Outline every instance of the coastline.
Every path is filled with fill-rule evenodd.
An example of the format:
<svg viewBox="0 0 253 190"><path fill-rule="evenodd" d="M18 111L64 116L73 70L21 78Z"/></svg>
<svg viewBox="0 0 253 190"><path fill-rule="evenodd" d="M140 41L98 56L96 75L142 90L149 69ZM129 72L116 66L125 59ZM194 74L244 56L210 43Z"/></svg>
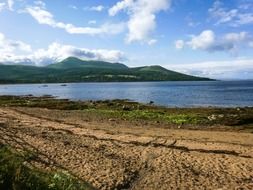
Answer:
<svg viewBox="0 0 253 190"><path fill-rule="evenodd" d="M180 126L189 129L197 129L201 130L212 129L220 130L224 128L227 130L249 130L253 132L253 126L251 130L251 125L253 125L253 107L210 107L212 106L204 107L168 107L156 105L152 101L148 104L140 103L126 99L124 100L119 99L111 100L99 100L95 101L91 100L86 101L63 99L48 95L38 97L31 95L24 96L0 96L0 107L38 108L65 111L81 111L87 115L93 115L95 119L97 114L105 120L110 119L115 119L121 122L127 121L145 123L149 123L157 127L176 128Z"/></svg>

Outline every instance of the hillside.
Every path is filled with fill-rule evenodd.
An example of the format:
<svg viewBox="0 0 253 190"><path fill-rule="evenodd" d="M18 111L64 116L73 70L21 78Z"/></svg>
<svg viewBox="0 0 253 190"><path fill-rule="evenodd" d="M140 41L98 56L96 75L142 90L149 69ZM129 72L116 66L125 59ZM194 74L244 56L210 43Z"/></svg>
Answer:
<svg viewBox="0 0 253 190"><path fill-rule="evenodd" d="M149 66L133 68L130 68L123 64L119 63L112 63L100 61L84 61L74 57L70 57L60 62L50 65L46 67L41 67L18 65L0 65L0 83L4 84L11 83L55 83L78 82L122 82L145 81L198 81L209 80L211 79L191 76L176 72L168 70L160 66Z"/></svg>
<svg viewBox="0 0 253 190"><path fill-rule="evenodd" d="M52 64L46 67L51 68L62 69L79 68L91 68L108 69L127 69L128 67L126 65L118 63L112 63L101 61L94 61L90 60L90 61L81 60L77 58L73 57L70 57L58 63Z"/></svg>

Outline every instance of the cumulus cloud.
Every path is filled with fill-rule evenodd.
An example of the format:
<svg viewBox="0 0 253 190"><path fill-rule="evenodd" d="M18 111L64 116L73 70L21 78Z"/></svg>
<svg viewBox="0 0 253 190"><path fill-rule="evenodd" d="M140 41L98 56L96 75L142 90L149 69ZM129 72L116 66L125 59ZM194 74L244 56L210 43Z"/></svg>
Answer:
<svg viewBox="0 0 253 190"><path fill-rule="evenodd" d="M200 76L205 77L216 79L252 79L253 77L253 60L251 59L236 59L238 60L220 61L213 61L194 63L190 64L170 65L165 66L169 69L170 69L192 75Z"/></svg>
<svg viewBox="0 0 253 190"><path fill-rule="evenodd" d="M124 28L124 24L123 23L115 24L106 23L99 27L78 27L74 25L69 23L59 22L55 20L53 14L48 11L44 8L39 6L36 6L32 7L27 7L26 10L39 24L43 24L51 26L51 27L63 29L67 32L71 34L85 34L90 35L109 34L116 34L122 32Z"/></svg>
<svg viewBox="0 0 253 190"><path fill-rule="evenodd" d="M92 60L97 60L113 62L117 62L125 60L125 56L122 52L118 50L96 49L79 48L74 46L55 43L50 44L47 49L41 49L35 50L30 54L31 49L30 46L20 41L10 41L6 43L2 43L5 39L1 33L0 38L0 51L1 55L0 60L1 63L10 64L21 64L32 65L43 66L57 62L62 60L68 57L76 57L81 59ZM23 54L17 53L17 50L21 50L25 51L30 53ZM4 47L4 49L1 48Z"/></svg>
<svg viewBox="0 0 253 190"><path fill-rule="evenodd" d="M221 1L217 0L218 1L215 1L213 5L208 11L212 18L216 19L217 20L216 24L227 24L231 26L236 27L241 26L239 25L253 24L253 14L251 9L248 9L253 5L251 4L243 4L237 8L235 9L230 9L230 10L223 7L223 3Z"/></svg>
<svg viewBox="0 0 253 190"><path fill-rule="evenodd" d="M215 47L212 46L215 46L215 35L213 31L209 30L207 30L203 31L200 35L196 36L192 36L192 37L191 41L188 41L187 43L192 49L196 49L211 50Z"/></svg>
<svg viewBox="0 0 253 190"><path fill-rule="evenodd" d="M221 37L216 37L215 33L211 30L206 30L197 35L191 35L191 40L186 41L180 40L176 41L175 45L177 49L181 49L186 46L187 46L195 50L202 50L210 52L223 51L227 51L232 53L236 53L239 49L240 48L244 46L249 46L249 41L253 41L253 37L248 33L246 32L232 33L228 33L224 35Z"/></svg>
<svg viewBox="0 0 253 190"><path fill-rule="evenodd" d="M109 10L109 14L110 16L114 16L120 12L120 11L124 11L129 15L128 26L129 33L128 34L126 40L129 43L136 41L140 41L149 43L150 41L150 35L154 30L156 27L156 15L158 12L167 10L170 6L170 0L157 0L153 1L147 0L122 0L117 3L112 7Z"/></svg>
<svg viewBox="0 0 253 190"><path fill-rule="evenodd" d="M20 51L29 52L31 51L31 47L30 45L25 43L21 41L18 41L7 39L4 34L0 33L0 53L2 54L6 53L10 53L14 51Z"/></svg>

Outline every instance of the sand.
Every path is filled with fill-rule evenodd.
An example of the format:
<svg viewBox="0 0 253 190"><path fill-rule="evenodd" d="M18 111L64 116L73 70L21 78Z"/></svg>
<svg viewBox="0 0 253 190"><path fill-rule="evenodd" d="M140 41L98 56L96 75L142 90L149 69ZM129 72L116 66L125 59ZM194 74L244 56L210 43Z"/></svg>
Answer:
<svg viewBox="0 0 253 190"><path fill-rule="evenodd" d="M253 189L253 133L235 132L176 129L149 126L144 124L140 125L132 125L126 122L121 122L113 120L104 121L96 120L85 120L80 112L72 111L67 112L36 108L0 108L0 143L8 144L19 150L27 150L36 151L38 155L38 159L31 164L47 170L64 169L83 180L87 181L98 189L106 190L117 189L131 189L135 190L144 189L162 189L166 190L175 189Z"/></svg>

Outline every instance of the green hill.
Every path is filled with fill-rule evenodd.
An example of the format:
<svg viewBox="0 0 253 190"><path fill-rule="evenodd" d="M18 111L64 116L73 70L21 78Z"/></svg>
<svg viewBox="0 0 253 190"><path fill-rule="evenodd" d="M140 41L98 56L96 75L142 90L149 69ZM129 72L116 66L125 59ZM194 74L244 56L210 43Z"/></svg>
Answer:
<svg viewBox="0 0 253 190"><path fill-rule="evenodd" d="M211 79L191 76L176 72L168 70L160 66L148 66L144 67L130 68L123 64L117 63L112 63L100 61L84 61L74 57L70 57L58 63L53 64L46 67L41 67L18 65L6 65L0 64L0 83L4 84L5 83L56 83L79 82L123 82L146 81L198 81L209 80Z"/></svg>
<svg viewBox="0 0 253 190"><path fill-rule="evenodd" d="M79 68L91 68L108 69L126 69L128 68L126 65L118 63L112 63L101 61L89 61L81 60L77 58L73 57L70 57L58 63L52 64L46 67L51 68L62 69Z"/></svg>

